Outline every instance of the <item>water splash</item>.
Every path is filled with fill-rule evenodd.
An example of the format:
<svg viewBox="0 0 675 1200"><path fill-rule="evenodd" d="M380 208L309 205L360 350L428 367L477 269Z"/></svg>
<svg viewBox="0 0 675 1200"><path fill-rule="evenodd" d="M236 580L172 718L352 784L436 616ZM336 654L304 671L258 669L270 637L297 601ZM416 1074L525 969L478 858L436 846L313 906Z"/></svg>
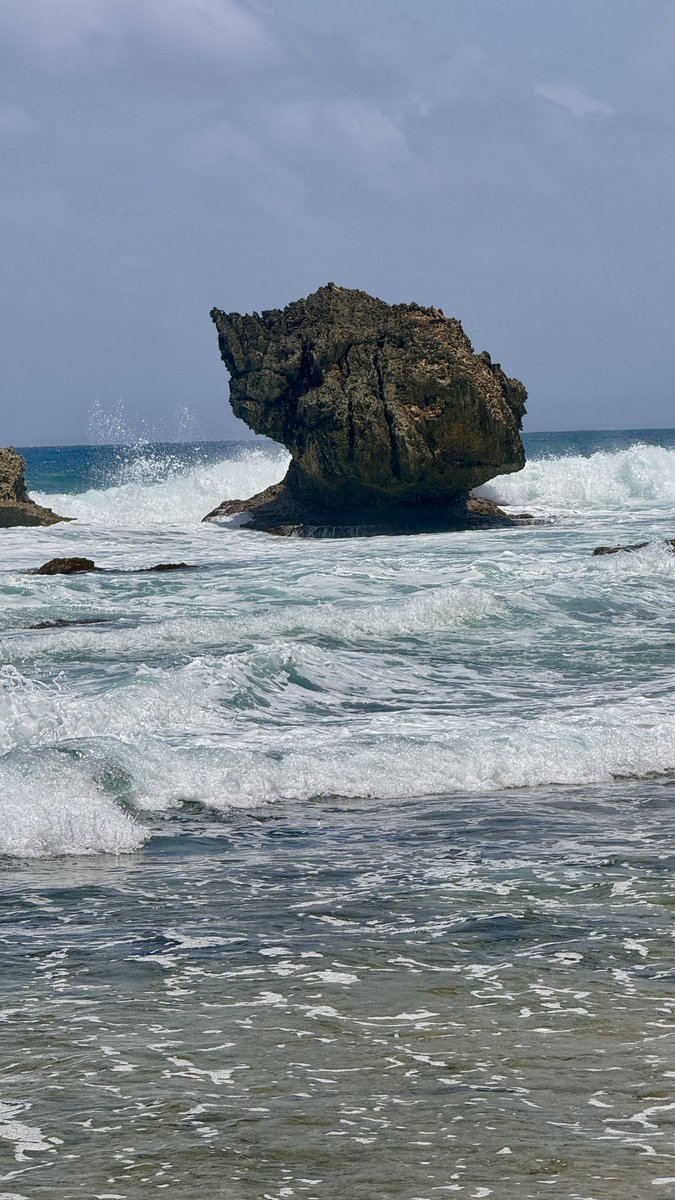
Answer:
<svg viewBox="0 0 675 1200"><path fill-rule="evenodd" d="M282 479L290 458L283 447L240 444L219 461L209 461L197 445L186 452L178 447L137 442L132 446L118 448L106 468L109 478L106 484L77 494L34 492L35 498L62 514L91 524L131 528L143 528L154 525L187 526L198 522L222 500L248 497Z"/></svg>
<svg viewBox="0 0 675 1200"><path fill-rule="evenodd" d="M477 490L478 494L505 505L534 506L550 511L606 511L610 509L647 508L671 505L675 499L675 449L641 443L637 443L628 448L613 452L597 451L589 456L569 455L529 460L522 471L516 474L497 477Z"/></svg>

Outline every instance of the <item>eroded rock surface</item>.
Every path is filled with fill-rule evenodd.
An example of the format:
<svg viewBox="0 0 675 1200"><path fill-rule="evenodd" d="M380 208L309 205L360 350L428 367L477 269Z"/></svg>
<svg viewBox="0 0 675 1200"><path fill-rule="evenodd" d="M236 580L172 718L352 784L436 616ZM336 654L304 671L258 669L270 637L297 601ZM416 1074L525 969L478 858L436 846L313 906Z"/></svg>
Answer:
<svg viewBox="0 0 675 1200"><path fill-rule="evenodd" d="M68 519L59 516L49 509L35 503L28 494L25 483L25 459L12 448L8 447L0 449L0 527L31 526L46 526Z"/></svg>
<svg viewBox="0 0 675 1200"><path fill-rule="evenodd" d="M520 431L526 398L525 387L492 363L488 354L476 355L459 321L435 309L412 304L389 305L362 292L329 285L283 309L245 315L212 310L222 357L231 375L230 394L233 411L254 430L286 445L293 459L283 483L247 500L227 502L206 517L250 513L248 528L322 536L320 531L379 532L465 527L481 519L507 521L506 515L484 501L467 508L470 490L494 476L520 470L525 463Z"/></svg>
<svg viewBox="0 0 675 1200"><path fill-rule="evenodd" d="M85 557L59 557L53 558L31 572L38 575L75 574L97 571L94 561Z"/></svg>
<svg viewBox="0 0 675 1200"><path fill-rule="evenodd" d="M633 552L649 545L649 541L642 541L637 543L611 546L598 546L592 552L592 556L602 556L625 552ZM663 544L670 552L675 552L675 538L673 539L665 539Z"/></svg>

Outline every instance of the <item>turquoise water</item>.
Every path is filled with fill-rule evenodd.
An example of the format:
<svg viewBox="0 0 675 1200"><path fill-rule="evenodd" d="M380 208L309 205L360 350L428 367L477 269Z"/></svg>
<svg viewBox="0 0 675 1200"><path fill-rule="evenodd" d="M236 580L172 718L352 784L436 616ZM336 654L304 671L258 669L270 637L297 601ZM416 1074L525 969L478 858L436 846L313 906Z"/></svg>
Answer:
<svg viewBox="0 0 675 1200"><path fill-rule="evenodd" d="M661 539L674 536L675 431L530 434L526 470L480 489L543 523L509 531L307 543L199 521L219 500L248 494L282 477L286 456L270 443L28 449L28 477L33 493L75 522L47 529L3 531L0 627L0 888L3 987L0 1002L0 1198L183 1198L342 1197L430 1200L443 1195L621 1200L644 1195L675 1197L673 1013L674 564ZM24 571L57 554L88 554L110 574L35 578ZM167 558L194 563L194 572L153 576L136 570ZM647 540L635 554L592 558L593 545Z"/></svg>

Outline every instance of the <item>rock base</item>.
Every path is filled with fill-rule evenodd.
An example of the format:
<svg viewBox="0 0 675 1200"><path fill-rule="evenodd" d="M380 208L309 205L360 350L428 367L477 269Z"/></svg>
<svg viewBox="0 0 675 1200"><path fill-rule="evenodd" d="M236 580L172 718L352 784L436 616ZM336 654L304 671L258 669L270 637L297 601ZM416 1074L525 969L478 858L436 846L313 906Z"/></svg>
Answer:
<svg viewBox="0 0 675 1200"><path fill-rule="evenodd" d="M451 503L396 506L382 506L376 509L352 509L348 512L325 508L315 508L309 513L304 505L299 505L285 483L281 482L246 500L230 500L222 503L203 518L204 522L241 515L247 518L241 525L245 530L266 532L273 535L306 538L344 538L454 531L483 528L518 526L524 524L524 517L511 517L490 500L478 497L466 497Z"/></svg>
<svg viewBox="0 0 675 1200"><path fill-rule="evenodd" d="M32 501L25 487L25 459L11 447L0 449L0 528L27 526L47 526L69 519L59 516L51 510Z"/></svg>
<svg viewBox="0 0 675 1200"><path fill-rule="evenodd" d="M14 504L0 501L0 528L6 528L26 526L49 526L70 519L58 515L51 510L30 501L23 504Z"/></svg>

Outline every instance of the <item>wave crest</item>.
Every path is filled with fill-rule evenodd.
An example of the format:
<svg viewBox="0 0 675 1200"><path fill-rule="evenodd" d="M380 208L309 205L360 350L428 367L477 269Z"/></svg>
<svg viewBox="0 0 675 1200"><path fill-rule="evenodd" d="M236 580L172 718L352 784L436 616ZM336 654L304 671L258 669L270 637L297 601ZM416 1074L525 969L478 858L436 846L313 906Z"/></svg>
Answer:
<svg viewBox="0 0 675 1200"><path fill-rule="evenodd" d="M598 451L588 456L570 455L529 460L522 471L512 475L498 476L477 490L478 494L501 504L536 507L560 511L597 510L658 507L675 502L675 449L637 443L627 448L616 452Z"/></svg>
<svg viewBox="0 0 675 1200"><path fill-rule="evenodd" d="M157 454L151 450L120 465L118 478L108 486L88 490L77 494L33 492L35 500L63 515L83 522L110 527L143 528L158 525L186 526L197 523L222 500L245 498L279 481L287 468L289 457L283 447L241 447L236 456L213 463L186 464L181 458Z"/></svg>

